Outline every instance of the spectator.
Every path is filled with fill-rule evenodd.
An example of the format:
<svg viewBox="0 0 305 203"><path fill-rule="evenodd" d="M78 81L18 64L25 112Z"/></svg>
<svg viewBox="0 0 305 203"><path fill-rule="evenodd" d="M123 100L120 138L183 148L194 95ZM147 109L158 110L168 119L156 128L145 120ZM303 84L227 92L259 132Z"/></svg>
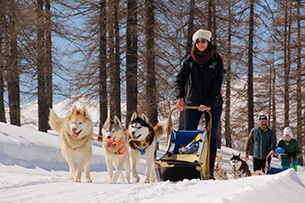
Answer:
<svg viewBox="0 0 305 203"><path fill-rule="evenodd" d="M295 171L297 171L298 163L298 159L301 155L302 152L298 141L297 140L293 138L293 134L291 129L290 127L286 127L284 128L283 139L280 140L278 144L278 147L285 149L285 155L281 155L281 165L283 169L292 168L290 167L294 168Z"/></svg>
<svg viewBox="0 0 305 203"><path fill-rule="evenodd" d="M260 170L264 172L266 172L264 170L266 163L266 159L267 155L275 149L276 145L277 142L275 133L272 128L268 126L268 121L267 116L263 115L262 114L259 118L259 126L255 127L250 131L247 142L246 146L245 159L247 162L249 159L249 155L253 155L253 171ZM267 161L270 166L271 159L271 155Z"/></svg>

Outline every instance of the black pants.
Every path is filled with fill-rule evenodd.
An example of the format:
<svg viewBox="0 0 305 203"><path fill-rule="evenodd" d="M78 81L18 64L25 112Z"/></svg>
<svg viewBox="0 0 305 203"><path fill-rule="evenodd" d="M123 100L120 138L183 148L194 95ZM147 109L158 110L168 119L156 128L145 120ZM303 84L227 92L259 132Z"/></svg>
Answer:
<svg viewBox="0 0 305 203"><path fill-rule="evenodd" d="M253 157L253 171L260 170L264 172L265 172L264 170L266 163L266 159L258 159ZM271 161L271 155L268 159L268 165L270 165Z"/></svg>

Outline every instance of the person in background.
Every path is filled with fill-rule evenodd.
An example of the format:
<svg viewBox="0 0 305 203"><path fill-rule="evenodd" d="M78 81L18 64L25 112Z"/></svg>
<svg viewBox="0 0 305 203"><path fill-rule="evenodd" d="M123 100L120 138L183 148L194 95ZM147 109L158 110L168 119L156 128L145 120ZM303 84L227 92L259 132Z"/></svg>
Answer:
<svg viewBox="0 0 305 203"><path fill-rule="evenodd" d="M264 170L266 163L266 159L267 155L271 152L272 153L276 147L277 139L276 141L276 136L274 130L270 127L268 125L268 121L267 116L263 115L262 114L259 118L259 126L254 127L250 132L248 138L246 145L245 160L248 161L249 159L249 155L253 155L253 171L261 170L261 171L265 172ZM269 166L271 161L271 156L269 156L268 162Z"/></svg>
<svg viewBox="0 0 305 203"><path fill-rule="evenodd" d="M207 126L210 120L210 116L208 111L211 113L212 119L210 146L210 177L206 177L209 178L214 179L213 174L214 163L217 150L217 130L222 110L222 103L223 103L221 91L224 75L223 61L218 53L216 53L216 46L210 42L211 36L211 31L200 29L194 33L192 38L193 44L190 55L184 60L182 67L176 78L175 84L176 98L177 96L176 109L181 111L184 110L184 130L197 130L200 119L204 112L206 125ZM199 109L192 109L184 108L185 104L187 106L197 106ZM188 95L185 101L186 94L185 85L188 84Z"/></svg>
<svg viewBox="0 0 305 203"><path fill-rule="evenodd" d="M296 139L293 138L293 134L291 128L289 127L285 127L284 130L283 135L283 139L280 140L277 147L280 147L284 149L285 150L285 154L281 155L281 165L283 169L292 168L290 167L294 168L295 171L297 171L298 163L298 158L301 156L302 152L299 143ZM275 148L275 152L277 151Z"/></svg>

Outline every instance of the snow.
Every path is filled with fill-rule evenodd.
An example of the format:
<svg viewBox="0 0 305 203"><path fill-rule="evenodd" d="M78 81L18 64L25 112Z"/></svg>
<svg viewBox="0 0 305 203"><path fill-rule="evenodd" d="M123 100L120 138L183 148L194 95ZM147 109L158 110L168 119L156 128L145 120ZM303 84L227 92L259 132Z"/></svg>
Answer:
<svg viewBox="0 0 305 203"><path fill-rule="evenodd" d="M93 183L85 183L83 174L81 183L73 183L69 178L68 166L61 154L58 135L55 131L50 131L47 133L43 133L28 127L18 127L3 123L0 123L0 202L63 202L67 203L72 202L113 202L117 203L138 202L144 203L155 202L203 202L207 203L211 202L216 203L288 202L301 203L305 202L305 175L304 168L300 166L297 173L292 169L273 175L259 176L254 176L235 180L230 177L228 181L212 180L185 180L174 183L169 181L145 184L141 183L133 184L122 183L112 184L108 183L108 174L106 168L103 149L100 142L94 141L93 148L93 158L90 166ZM230 172L229 162L229 158L232 153L241 153L244 157L244 152L239 152L229 148L223 147L218 153L222 153L224 158L224 169ZM143 177L144 171L144 160L142 160L139 167L140 177ZM272 164L273 167L280 167L280 161L273 157ZM158 152L158 157L164 153L164 142L161 142L161 146ZM26 115L31 118L37 117L33 114ZM252 159L248 163L252 170ZM33 126L33 119L31 123Z"/></svg>

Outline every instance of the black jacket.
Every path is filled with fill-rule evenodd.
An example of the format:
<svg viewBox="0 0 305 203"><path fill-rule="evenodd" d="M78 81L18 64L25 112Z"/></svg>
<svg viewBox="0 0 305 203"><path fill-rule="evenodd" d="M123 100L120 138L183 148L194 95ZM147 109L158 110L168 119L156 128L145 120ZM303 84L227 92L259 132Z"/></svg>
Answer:
<svg viewBox="0 0 305 203"><path fill-rule="evenodd" d="M217 106L223 103L221 92L222 82L223 84L224 74L223 63L221 58L216 52L211 60L202 65L197 63L189 56L184 60L183 65L176 79L175 84L176 98L185 98L186 94L185 86L189 79L189 87L186 105L193 106L198 106L202 104L206 106L212 107ZM213 69L213 61L215 66Z"/></svg>

